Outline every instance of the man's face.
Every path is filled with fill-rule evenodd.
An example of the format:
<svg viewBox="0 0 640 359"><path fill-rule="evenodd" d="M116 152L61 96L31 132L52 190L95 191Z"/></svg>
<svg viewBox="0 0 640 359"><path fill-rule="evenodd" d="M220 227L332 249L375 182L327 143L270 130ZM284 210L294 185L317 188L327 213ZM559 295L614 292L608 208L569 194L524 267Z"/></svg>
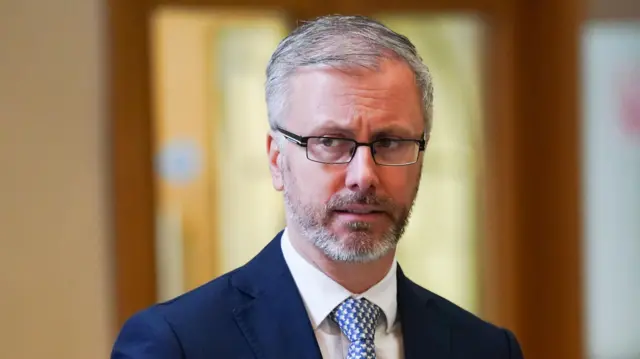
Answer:
<svg viewBox="0 0 640 359"><path fill-rule="evenodd" d="M295 226L301 234L334 261L363 262L377 259L394 249L406 226L419 184L422 158L415 164L404 166L380 166L375 163L370 148L360 146L349 164L324 164L307 160L305 149L287 141L282 142L286 148L280 150L278 156L272 156L272 173L276 189L283 190L289 226ZM286 130L302 136L325 136L349 138L362 142L370 142L379 138L421 139L424 132L421 97L417 89L412 71L403 62L387 60L382 62L378 71L359 69L345 71L329 67L301 69L291 78L287 112L281 126Z"/></svg>

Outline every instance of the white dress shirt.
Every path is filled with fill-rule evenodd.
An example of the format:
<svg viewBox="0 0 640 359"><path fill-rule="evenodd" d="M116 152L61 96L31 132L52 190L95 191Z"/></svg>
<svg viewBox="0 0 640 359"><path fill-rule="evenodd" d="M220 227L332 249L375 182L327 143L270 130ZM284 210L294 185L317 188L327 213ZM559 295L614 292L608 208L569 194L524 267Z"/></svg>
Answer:
<svg viewBox="0 0 640 359"><path fill-rule="evenodd" d="M281 241L282 252L302 298L315 333L323 359L345 359L348 351L349 341L342 333L339 327L329 316L332 310L350 296L357 298L363 297L380 307L383 314L379 320L375 335L376 359L399 359L404 357L402 336L400 323L397 319L397 281L396 272L397 264L395 260L390 270L382 280L367 291L359 295L354 295L330 278L300 255L291 243L285 228Z"/></svg>

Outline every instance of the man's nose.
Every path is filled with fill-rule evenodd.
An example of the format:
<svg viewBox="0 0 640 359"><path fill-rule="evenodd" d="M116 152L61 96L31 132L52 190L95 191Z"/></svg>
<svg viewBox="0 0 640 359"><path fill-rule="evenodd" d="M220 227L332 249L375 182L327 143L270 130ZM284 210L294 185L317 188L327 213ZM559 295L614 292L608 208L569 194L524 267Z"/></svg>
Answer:
<svg viewBox="0 0 640 359"><path fill-rule="evenodd" d="M378 186L379 182L377 171L378 167L375 162L370 147L364 146L359 146L355 151L354 157L348 165L346 177L346 187L352 190L365 192L375 188Z"/></svg>

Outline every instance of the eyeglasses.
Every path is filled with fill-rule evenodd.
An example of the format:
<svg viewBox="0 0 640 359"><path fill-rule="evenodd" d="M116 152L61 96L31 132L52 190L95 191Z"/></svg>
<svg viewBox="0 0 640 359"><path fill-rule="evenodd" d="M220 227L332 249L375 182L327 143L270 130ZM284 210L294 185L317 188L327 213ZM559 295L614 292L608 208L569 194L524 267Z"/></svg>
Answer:
<svg viewBox="0 0 640 359"><path fill-rule="evenodd" d="M404 166L416 163L419 157L419 153L425 150L426 140L384 138L378 139L369 143L358 142L352 139L344 138L320 136L300 136L278 127L277 130L284 135L286 139L302 147L306 148L306 155L309 160L316 162L328 164L345 164L351 162L356 152L358 147L364 146L370 148L374 161L377 165L388 166Z"/></svg>

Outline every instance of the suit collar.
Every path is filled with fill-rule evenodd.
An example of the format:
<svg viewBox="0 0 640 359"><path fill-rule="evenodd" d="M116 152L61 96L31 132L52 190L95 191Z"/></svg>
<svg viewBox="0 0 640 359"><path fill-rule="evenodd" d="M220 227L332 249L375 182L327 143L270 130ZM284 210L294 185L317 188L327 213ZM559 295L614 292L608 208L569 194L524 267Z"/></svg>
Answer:
<svg viewBox="0 0 640 359"><path fill-rule="evenodd" d="M427 357L431 359L446 359L450 357L451 340L450 335L450 325L440 316L437 306L436 296L414 283L405 276L402 270L398 267L398 301L399 315L403 334L405 359L421 359Z"/></svg>
<svg viewBox="0 0 640 359"><path fill-rule="evenodd" d="M306 359L321 359L321 354L309 318L306 314L306 310L282 254L280 243L281 231L254 259L233 274L231 281L236 288L247 295L248 299L244 304L234 308L234 315L238 325L252 347L257 357L263 359L295 358Z"/></svg>

